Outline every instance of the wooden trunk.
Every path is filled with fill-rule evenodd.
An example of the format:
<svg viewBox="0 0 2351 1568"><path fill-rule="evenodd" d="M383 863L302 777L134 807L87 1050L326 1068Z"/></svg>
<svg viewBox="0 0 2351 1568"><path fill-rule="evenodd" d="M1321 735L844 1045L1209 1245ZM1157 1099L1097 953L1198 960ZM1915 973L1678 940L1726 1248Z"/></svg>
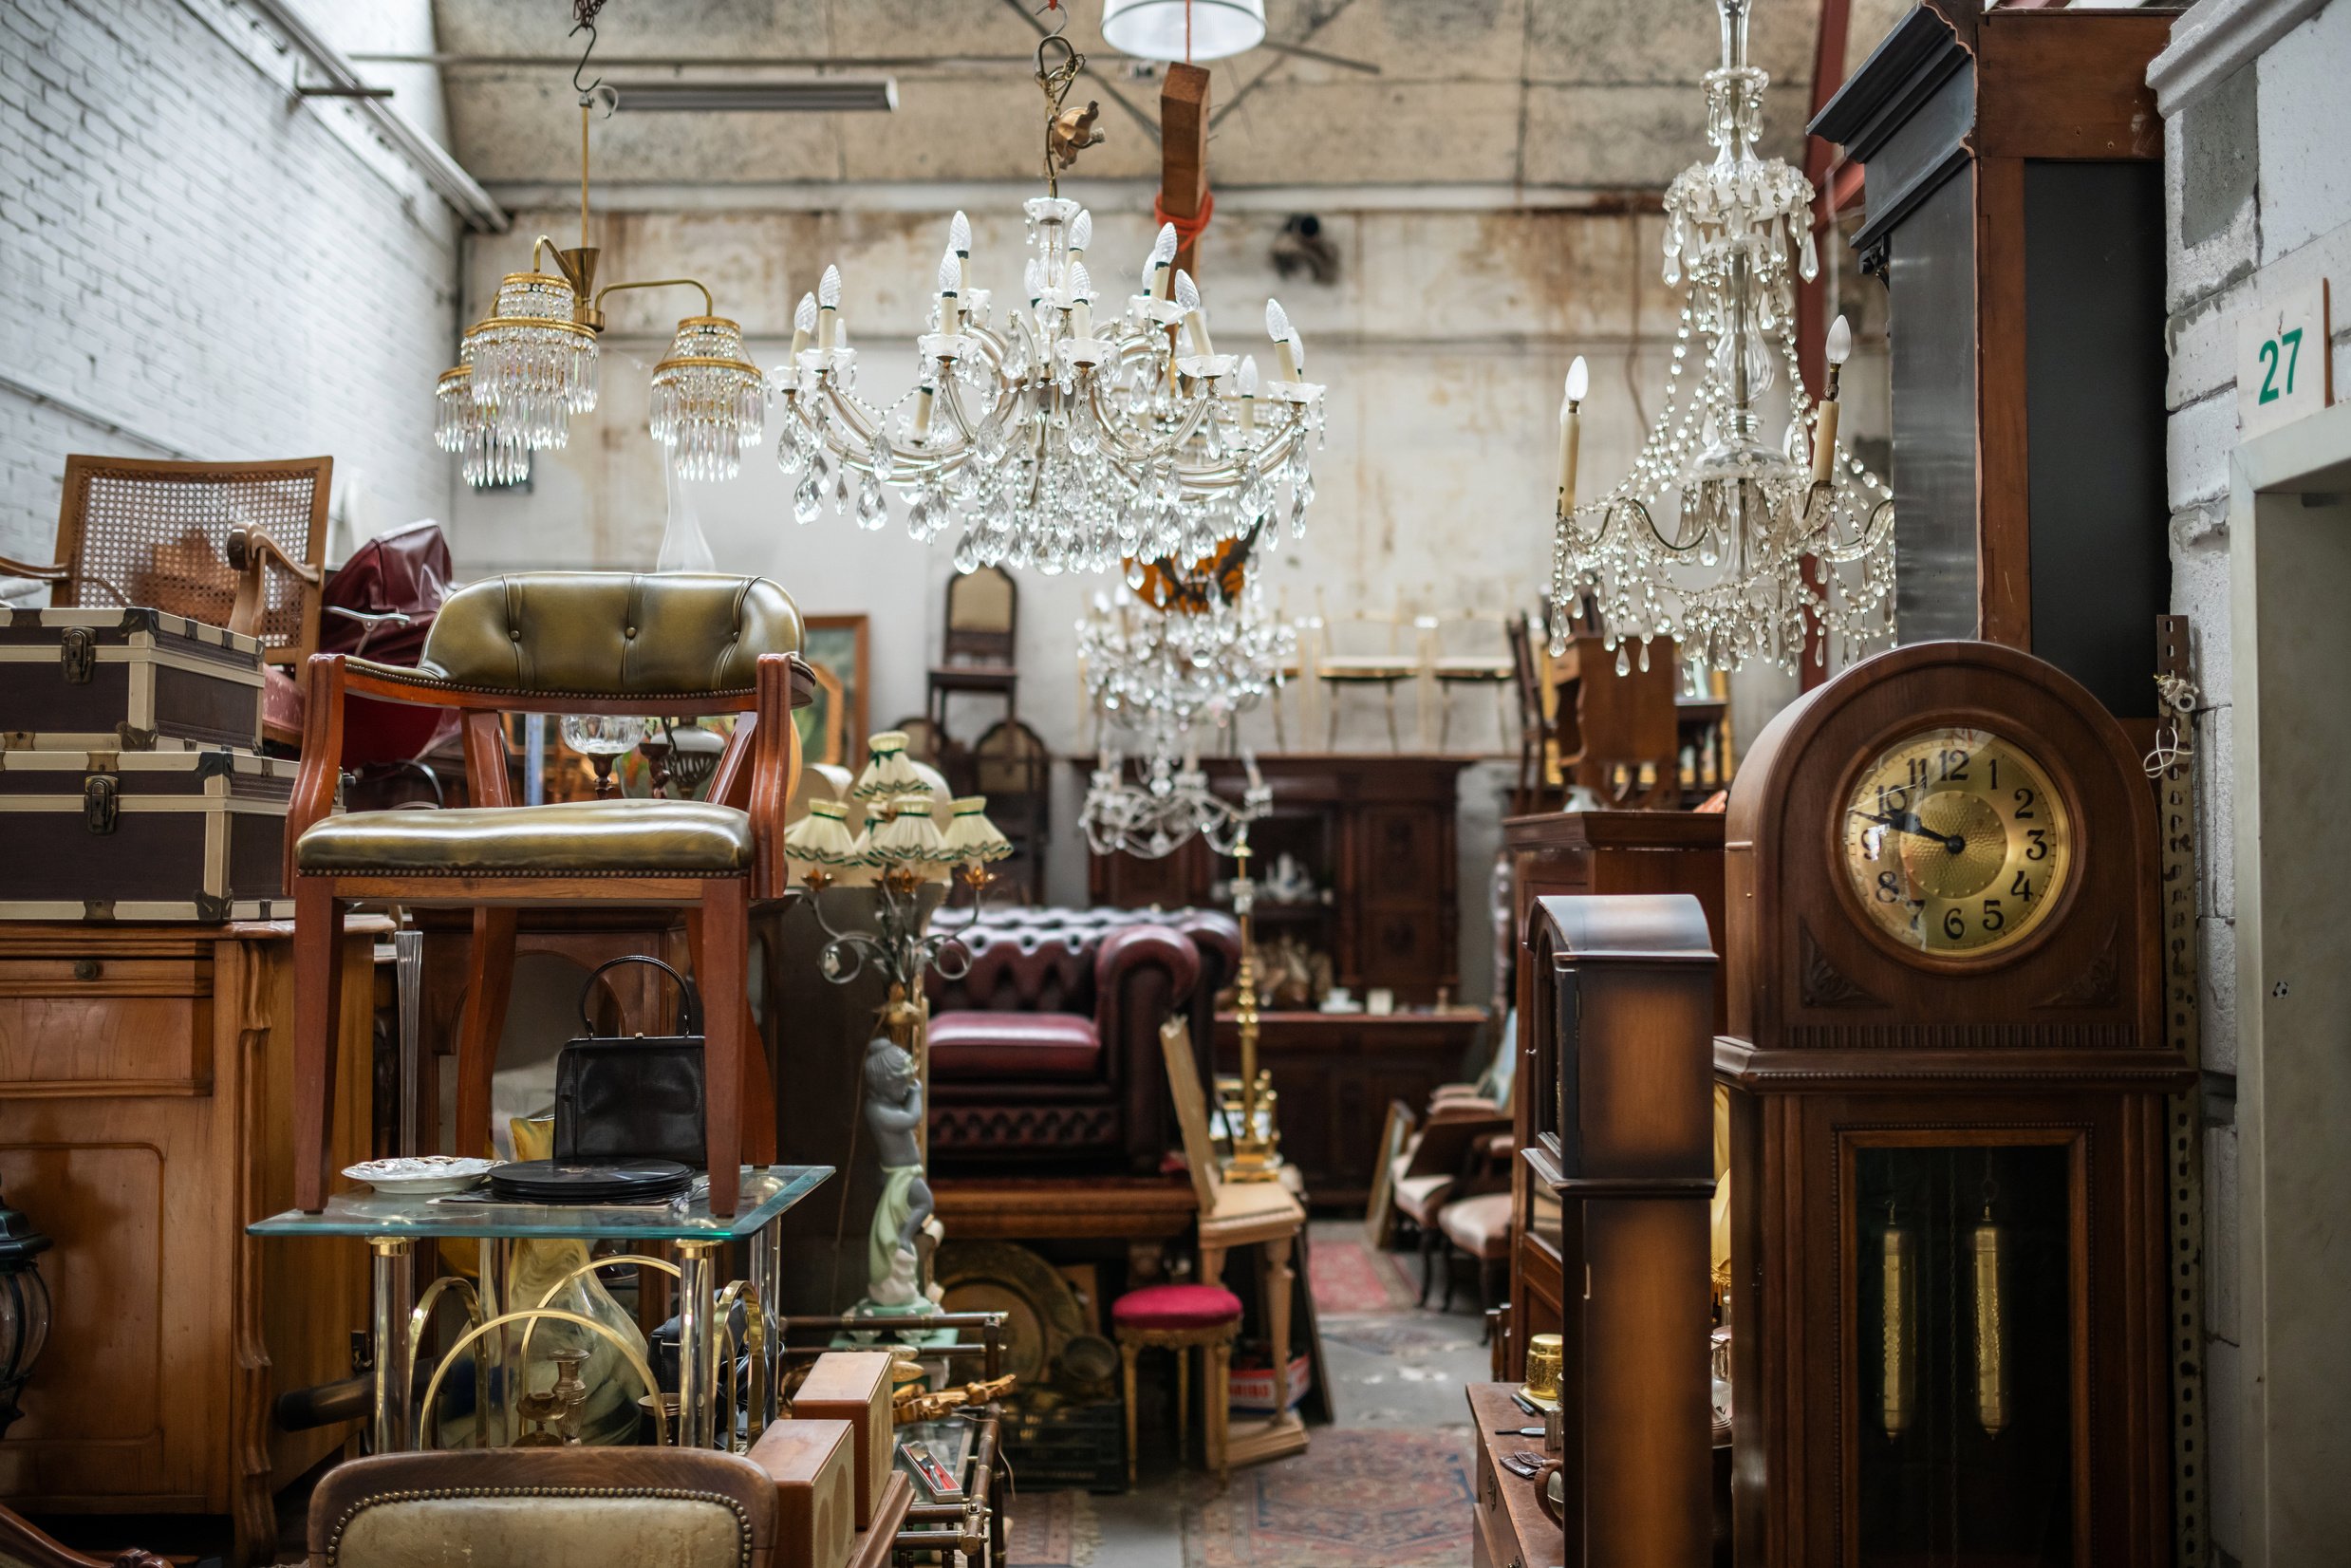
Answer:
<svg viewBox="0 0 2351 1568"><path fill-rule="evenodd" d="M274 1543L273 1492L344 1445L345 1428L278 1432L269 1414L275 1393L351 1374L353 1334L367 1325L366 1255L336 1241L256 1242L243 1227L292 1204L291 925L283 922L212 928L54 924L0 925L0 1188L57 1243L39 1260L54 1299L53 1334L27 1389L24 1416L0 1443L0 1497L19 1512L232 1514L237 1562L268 1562ZM369 1131L372 944L384 921L353 920L345 943L335 1163L365 1156Z"/></svg>
<svg viewBox="0 0 2351 1568"><path fill-rule="evenodd" d="M43 851L0 861L0 920L215 921L266 919L288 911L281 886L285 826L297 766L291 761L224 749L201 751L107 751L12 750L0 752L0 831Z"/></svg>
<svg viewBox="0 0 2351 1568"><path fill-rule="evenodd" d="M0 611L0 747L133 751L224 746L256 749L260 745L263 697L262 645L258 639L145 607L114 610L84 608Z"/></svg>

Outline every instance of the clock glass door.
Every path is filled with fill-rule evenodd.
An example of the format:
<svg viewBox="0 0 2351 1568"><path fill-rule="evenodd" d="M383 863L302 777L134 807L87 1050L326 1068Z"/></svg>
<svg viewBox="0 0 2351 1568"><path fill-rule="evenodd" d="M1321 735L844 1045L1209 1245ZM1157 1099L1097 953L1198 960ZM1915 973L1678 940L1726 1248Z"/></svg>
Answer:
<svg viewBox="0 0 2351 1568"><path fill-rule="evenodd" d="M1856 1398L1844 1416L1853 1454L1859 1563L1871 1565L2062 1565L2076 1561L2073 1484L2074 1371L2070 1154L2067 1145L1905 1145L1855 1147L1850 1221L1855 1335L1846 1350Z"/></svg>

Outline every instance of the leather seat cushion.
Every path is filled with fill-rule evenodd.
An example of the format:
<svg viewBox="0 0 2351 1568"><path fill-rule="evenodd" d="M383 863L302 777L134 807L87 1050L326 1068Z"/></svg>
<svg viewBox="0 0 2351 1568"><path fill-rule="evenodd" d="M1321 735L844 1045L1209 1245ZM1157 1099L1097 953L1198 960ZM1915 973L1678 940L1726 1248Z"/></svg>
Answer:
<svg viewBox="0 0 2351 1568"><path fill-rule="evenodd" d="M932 1078L939 1080L1089 1080L1101 1076L1102 1048L1093 1019L1067 1013L958 1010L935 1014L930 1023L928 1047Z"/></svg>
<svg viewBox="0 0 2351 1568"><path fill-rule="evenodd" d="M544 875L625 872L724 875L747 872L754 855L749 813L735 808L700 802L623 798L527 807L381 811L330 816L314 825L299 840L296 864L302 871L348 873L385 871L416 874L490 872Z"/></svg>
<svg viewBox="0 0 2351 1568"><path fill-rule="evenodd" d="M1445 1196L1457 1184L1452 1176L1443 1173L1393 1180L1393 1200L1395 1206L1417 1223L1427 1225L1433 1223Z"/></svg>
<svg viewBox="0 0 2351 1568"><path fill-rule="evenodd" d="M1228 1322L1238 1324L1243 1306L1237 1295L1220 1286L1198 1284L1162 1284L1129 1292L1116 1298L1111 1311L1114 1327L1147 1330L1170 1330L1206 1328Z"/></svg>
<svg viewBox="0 0 2351 1568"><path fill-rule="evenodd" d="M1449 1241L1463 1251L1483 1260L1507 1256L1512 1198L1506 1191L1470 1197L1446 1205L1439 1214L1439 1226Z"/></svg>

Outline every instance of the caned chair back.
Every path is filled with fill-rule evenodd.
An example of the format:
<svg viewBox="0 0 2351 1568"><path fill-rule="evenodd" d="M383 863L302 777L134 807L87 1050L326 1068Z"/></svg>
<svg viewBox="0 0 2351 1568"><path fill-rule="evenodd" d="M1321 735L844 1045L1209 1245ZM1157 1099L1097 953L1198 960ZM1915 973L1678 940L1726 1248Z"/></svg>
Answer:
<svg viewBox="0 0 2351 1568"><path fill-rule="evenodd" d="M51 596L58 607L103 607L119 602L145 606L215 625L229 625L238 578L228 558L231 531L244 527L266 535L293 560L316 568L324 557L332 457L244 462L155 461L74 454L67 458L55 558L69 569ZM298 664L318 644L321 589L281 571L269 571L260 631L267 660Z"/></svg>

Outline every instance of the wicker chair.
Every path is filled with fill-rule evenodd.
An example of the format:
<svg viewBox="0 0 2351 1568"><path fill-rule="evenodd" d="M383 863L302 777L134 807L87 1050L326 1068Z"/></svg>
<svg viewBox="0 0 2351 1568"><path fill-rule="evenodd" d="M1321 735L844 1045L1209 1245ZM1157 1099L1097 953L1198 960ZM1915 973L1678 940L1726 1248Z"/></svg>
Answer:
<svg viewBox="0 0 2351 1568"><path fill-rule="evenodd" d="M67 457L54 562L43 564L0 557L0 572L51 584L51 605L63 608L134 603L260 638L271 676L264 718L271 739L299 738L299 705L291 673L318 647L331 457L240 463L153 461L77 454Z"/></svg>

